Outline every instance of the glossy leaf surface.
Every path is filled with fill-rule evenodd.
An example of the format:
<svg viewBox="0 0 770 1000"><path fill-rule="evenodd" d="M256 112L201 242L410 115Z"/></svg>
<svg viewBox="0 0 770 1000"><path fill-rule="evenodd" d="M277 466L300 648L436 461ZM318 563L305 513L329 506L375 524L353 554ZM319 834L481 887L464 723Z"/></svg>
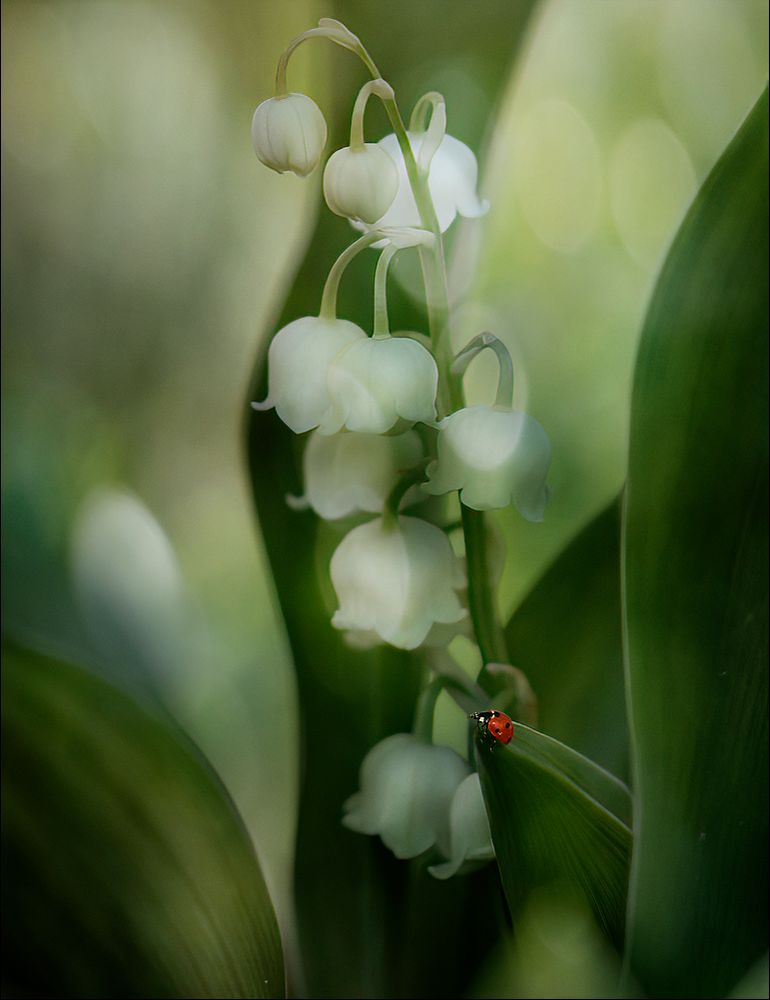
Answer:
<svg viewBox="0 0 770 1000"><path fill-rule="evenodd" d="M142 706L108 684L75 667L9 646L3 664L4 910L7 982L32 994L79 997L283 997L284 977L280 938L272 906L250 839L227 793L201 754L168 718Z"/></svg>
<svg viewBox="0 0 770 1000"><path fill-rule="evenodd" d="M628 685L637 764L638 823L630 899L628 948L632 971L649 996L713 997L725 995L766 948L767 921L768 745L767 710L767 558L768 164L766 91L708 178L678 233L658 282L645 323L637 363L633 398L625 536L625 609L628 639Z"/></svg>
<svg viewBox="0 0 770 1000"><path fill-rule="evenodd" d="M624 785L607 772L564 745L517 722L513 741L506 747L477 745L477 758L492 835L503 884L515 922L532 891L558 884L582 897L591 908L598 924L617 947L622 941L632 835L626 821L630 811L630 797Z"/></svg>

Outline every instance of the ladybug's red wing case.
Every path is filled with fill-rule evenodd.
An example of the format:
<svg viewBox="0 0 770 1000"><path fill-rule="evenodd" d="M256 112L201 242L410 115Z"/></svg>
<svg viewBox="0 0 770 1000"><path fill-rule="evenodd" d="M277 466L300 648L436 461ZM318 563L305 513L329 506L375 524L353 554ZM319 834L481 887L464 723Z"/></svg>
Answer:
<svg viewBox="0 0 770 1000"><path fill-rule="evenodd" d="M509 744L515 732L512 721L505 713L492 709L472 714L468 717L475 719L479 727L485 735L489 735L495 740L505 745Z"/></svg>

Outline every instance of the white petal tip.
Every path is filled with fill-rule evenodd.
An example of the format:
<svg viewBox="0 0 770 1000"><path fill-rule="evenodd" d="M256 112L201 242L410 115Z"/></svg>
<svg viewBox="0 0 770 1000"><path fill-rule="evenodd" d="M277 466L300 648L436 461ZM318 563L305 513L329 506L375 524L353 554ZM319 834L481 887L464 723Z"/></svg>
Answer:
<svg viewBox="0 0 770 1000"><path fill-rule="evenodd" d="M441 864L428 866L428 872L435 878L439 880L446 880L455 875L461 866L461 862L452 861L448 861Z"/></svg>
<svg viewBox="0 0 770 1000"><path fill-rule="evenodd" d="M297 512L308 510L310 507L310 502L306 496L297 496L290 494L285 494L285 502L290 509Z"/></svg>
<svg viewBox="0 0 770 1000"><path fill-rule="evenodd" d="M467 218L478 218L487 214L491 206L489 201L485 199L478 199L474 205L463 205L459 210L461 215Z"/></svg>
<svg viewBox="0 0 770 1000"><path fill-rule="evenodd" d="M274 405L269 396L263 401L252 401L250 405L252 409L256 411L261 412L271 409Z"/></svg>

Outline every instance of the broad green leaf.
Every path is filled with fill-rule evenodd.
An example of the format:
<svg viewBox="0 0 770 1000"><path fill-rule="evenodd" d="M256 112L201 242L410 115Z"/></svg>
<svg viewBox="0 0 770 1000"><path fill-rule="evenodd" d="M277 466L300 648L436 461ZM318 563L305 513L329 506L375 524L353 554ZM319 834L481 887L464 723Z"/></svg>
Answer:
<svg viewBox="0 0 770 1000"><path fill-rule="evenodd" d="M514 921L532 892L557 883L588 902L600 927L617 947L622 941L632 835L625 821L630 811L629 791L612 775L563 744L517 722L513 741L506 747L477 745L476 755L500 874Z"/></svg>
<svg viewBox="0 0 770 1000"><path fill-rule="evenodd" d="M559 772L624 824L630 827L632 820L632 804L630 791L624 783L590 759L561 742L521 723L516 723L516 752L536 764Z"/></svg>
<svg viewBox="0 0 770 1000"><path fill-rule="evenodd" d="M620 975L620 958L599 930L587 905L562 885L557 885L531 893L511 935L502 941L479 974L469 995L476 998L504 997L540 998L572 1000L579 998L617 998Z"/></svg>
<svg viewBox="0 0 770 1000"><path fill-rule="evenodd" d="M626 821L630 812L630 796L624 785L606 771L563 744L517 722L513 740L507 747L477 745L477 760L499 868L514 922L532 892L557 883L585 899L600 927L617 947L622 941L632 835Z"/></svg>
<svg viewBox="0 0 770 1000"><path fill-rule="evenodd" d="M674 242L654 292L641 339L634 384L625 531L625 602L628 694L635 753L639 820L630 894L628 951L631 969L648 996L722 997L767 947L768 738L767 713L767 549L768 175L767 96L765 92L704 184Z"/></svg>
<svg viewBox="0 0 770 1000"><path fill-rule="evenodd" d="M3 846L5 977L9 984L31 994L70 997L283 997L284 975L280 940L273 908L249 837L227 793L203 757L171 721L80 669L9 645L3 652Z"/></svg>
<svg viewBox="0 0 770 1000"><path fill-rule="evenodd" d="M516 611L505 630L512 660L526 675L538 699L538 727L625 779L628 771L628 732L624 692L620 589L620 509L616 501L599 514L560 555Z"/></svg>
<svg viewBox="0 0 770 1000"><path fill-rule="evenodd" d="M250 414L248 445L253 495L296 670L303 746L295 869L296 911L304 981L297 986L304 996L378 996L455 995L463 990L479 958L492 944L501 918L497 907L483 904L496 896L493 868L442 883L431 878L418 863L397 862L376 838L353 833L341 826L342 804L357 788L360 763L374 744L391 733L410 730L423 674L419 657L383 647L365 652L350 649L330 625L335 599L329 592L328 555L349 525L319 525L314 515L288 509L285 494L302 494L301 461L305 440L294 436L272 413ZM482 8L457 6L449 20L440 0L409 5L408 30L402 17L382 17L382 7L344 0L328 11L360 36L390 84L406 117L421 94L435 88L445 93L452 134L477 149L532 5L495 0ZM274 331L297 317L318 313L324 279L335 258L355 237L348 223L322 207L315 232ZM366 73L350 53L329 47L329 65L334 81L334 108L324 107L330 133L329 150L349 144L350 108ZM371 330L375 252L359 256L347 271L340 289L339 314ZM388 289L392 330L428 331L423 306L395 280L412 266L404 252ZM374 140L391 130L377 102L371 102L366 117L367 138ZM265 348L259 357L251 399L265 398Z"/></svg>
<svg viewBox="0 0 770 1000"><path fill-rule="evenodd" d="M762 1000L770 994L770 979L769 956L767 952L751 968L736 986L729 992L729 1000Z"/></svg>

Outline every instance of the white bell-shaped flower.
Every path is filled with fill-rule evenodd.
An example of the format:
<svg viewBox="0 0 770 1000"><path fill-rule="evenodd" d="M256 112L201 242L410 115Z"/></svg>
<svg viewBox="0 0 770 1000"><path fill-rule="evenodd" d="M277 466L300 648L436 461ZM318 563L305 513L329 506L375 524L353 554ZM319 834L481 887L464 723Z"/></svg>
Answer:
<svg viewBox="0 0 770 1000"><path fill-rule="evenodd" d="M323 184L324 195L328 206L335 214L370 225L385 214L393 201L399 186L398 170L392 158L378 144L366 143L356 147L347 147L337 150L328 160L324 171Z"/></svg>
<svg viewBox="0 0 770 1000"><path fill-rule="evenodd" d="M319 516L328 520L344 517L359 511L374 513L382 512L386 498L403 472L413 467L423 456L423 448L416 431L410 430L400 435L386 436L371 434L345 433L329 436L313 433L308 440L303 460L306 501Z"/></svg>
<svg viewBox="0 0 770 1000"><path fill-rule="evenodd" d="M332 619L332 626L345 631L374 632L383 640L401 649L414 649L422 643L435 623L451 624L462 620L467 614L456 592L466 584L461 562L455 554L445 533L434 525L416 518L385 516L356 527L342 541L333 554L330 568L332 582L340 604Z"/></svg>
<svg viewBox="0 0 770 1000"><path fill-rule="evenodd" d="M274 97L262 102L254 112L251 129L252 142L256 155L263 164L280 173L292 172L302 177L307 176L320 162L327 137L327 126L321 110L310 97L299 93L288 93Z"/></svg>
<svg viewBox="0 0 770 1000"><path fill-rule="evenodd" d="M450 839L450 805L458 787L470 770L468 764L453 750L447 747L433 745L411 734L400 733L389 737L374 746L362 763L360 775L360 791L347 800L344 806L343 825L359 833L380 836L384 844L400 859L416 857L435 845L448 855Z"/></svg>
<svg viewBox="0 0 770 1000"><path fill-rule="evenodd" d="M319 425L330 406L327 377L330 364L339 353L357 340L368 340L365 331L350 321L317 317L303 317L288 324L275 335L268 349L268 395L265 401L251 404L256 410L266 410L274 406L279 417L296 433L302 433Z"/></svg>
<svg viewBox="0 0 770 1000"><path fill-rule="evenodd" d="M328 384L331 407L320 428L323 434L336 433L344 427L352 431L379 434L385 433L401 421L409 423L434 421L436 415L435 404L438 381L438 370L432 354L416 340L406 337L375 336L354 343L336 357L328 370Z"/></svg>
<svg viewBox="0 0 770 1000"><path fill-rule="evenodd" d="M444 650L451 641L459 635L472 636L472 625L469 617L465 617L458 622L449 624L434 624L420 645L421 648L431 650ZM383 645L383 641L374 630L349 630L344 633L345 642L353 649L364 651Z"/></svg>
<svg viewBox="0 0 770 1000"><path fill-rule="evenodd" d="M456 874L465 863L487 861L495 857L487 814L478 773L471 773L457 787L450 806L449 819L450 830L449 849L446 853L448 861L428 867L428 871L437 879L446 879Z"/></svg>
<svg viewBox="0 0 770 1000"><path fill-rule="evenodd" d="M549 438L539 422L527 414L502 407L479 404L454 412L439 423L437 458L426 470L430 481L422 486L426 492L437 495L460 489L461 503L476 510L504 508L512 501L523 517L531 521L541 521L550 492L546 484L551 454Z"/></svg>
<svg viewBox="0 0 770 1000"><path fill-rule="evenodd" d="M447 231L458 213L465 217L479 217L489 210L489 202L479 198L477 191L478 167L475 155L468 146L450 135L445 135L431 159L428 176L429 189L441 231ZM398 190L390 207L374 224L379 227L421 226L420 216L407 175L405 162L395 134L388 134L377 144L387 152L397 166L399 179ZM412 149L417 159L427 133L409 131L408 136Z"/></svg>

